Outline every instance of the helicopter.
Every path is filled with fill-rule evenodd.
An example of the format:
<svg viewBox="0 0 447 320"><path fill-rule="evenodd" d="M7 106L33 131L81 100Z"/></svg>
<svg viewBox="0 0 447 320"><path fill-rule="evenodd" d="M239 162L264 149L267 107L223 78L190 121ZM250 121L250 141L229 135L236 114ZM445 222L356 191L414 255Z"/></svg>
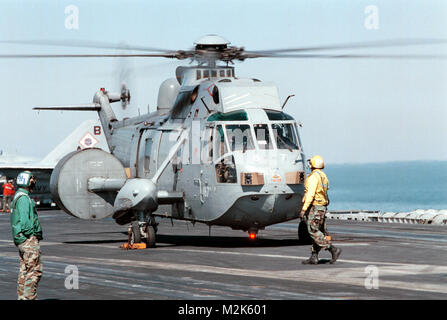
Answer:
<svg viewBox="0 0 447 320"><path fill-rule="evenodd" d="M144 53L120 54L0 55L1 58L74 58L127 57L160 57L183 60L189 59L196 65L176 67L175 77L163 81L160 86L156 111L130 118L117 119L111 104L119 102L124 111L130 102L130 91L124 82L117 93L102 88L94 94L92 103L65 106L35 107L36 110L97 111L110 152L93 148L71 152L59 161L51 174L50 187L53 198L59 207L68 214L81 219L94 220L111 217L120 225L130 225L129 234L133 243L145 242L149 248L156 246L157 218L175 219L215 226L224 226L247 233L254 240L258 232L267 226L299 218L306 174L305 156L299 130L300 124L283 110L292 94L281 103L277 87L273 83L251 78L238 78L233 62L256 58L327 58L331 59L366 58L438 58L440 56L344 54L319 54L314 51L444 43L444 40L430 39L400 40L256 51L247 51L242 47L231 46L229 41L217 35L208 35L197 40L192 50L169 50L138 46L126 46L121 49L140 51ZM117 48L105 43L46 41L46 45L98 48ZM20 41L24 44L42 44L38 41Z"/></svg>

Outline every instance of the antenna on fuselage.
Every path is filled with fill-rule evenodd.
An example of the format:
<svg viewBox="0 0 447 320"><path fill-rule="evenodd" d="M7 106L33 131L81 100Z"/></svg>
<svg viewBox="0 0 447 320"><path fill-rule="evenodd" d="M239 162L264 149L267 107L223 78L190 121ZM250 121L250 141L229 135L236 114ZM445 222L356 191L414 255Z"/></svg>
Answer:
<svg viewBox="0 0 447 320"><path fill-rule="evenodd" d="M281 109L285 109L284 108L286 104L290 98L296 96L293 94L291 95L289 95L286 99L281 108Z"/></svg>

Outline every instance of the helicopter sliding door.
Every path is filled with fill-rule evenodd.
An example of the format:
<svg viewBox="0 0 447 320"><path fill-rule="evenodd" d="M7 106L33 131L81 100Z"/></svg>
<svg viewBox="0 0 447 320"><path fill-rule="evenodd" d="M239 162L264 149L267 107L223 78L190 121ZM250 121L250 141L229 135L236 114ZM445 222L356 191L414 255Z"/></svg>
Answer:
<svg viewBox="0 0 447 320"><path fill-rule="evenodd" d="M171 130L159 130L155 138L154 142L156 143L158 152L154 153L154 155L156 158L156 169L158 170L162 164L168 156L171 149L175 144L179 136L179 132ZM165 190L171 191L175 190L177 173L177 164L178 160L175 155L171 162L160 177L158 183L159 188Z"/></svg>
<svg viewBox="0 0 447 320"><path fill-rule="evenodd" d="M155 142L157 131L152 129L148 129L141 132L139 144L138 149L138 153L137 157L136 166L137 177L144 178L149 178L153 176L156 170L156 161L155 154L156 156L155 146Z"/></svg>
<svg viewBox="0 0 447 320"><path fill-rule="evenodd" d="M205 203L209 195L209 181L214 178L212 177L213 171L212 172L213 153L212 143L213 139L213 126L206 125L202 131L201 142L200 151L201 149L200 162L200 170L199 174L196 179L199 183L200 200L202 204Z"/></svg>
<svg viewBox="0 0 447 320"><path fill-rule="evenodd" d="M142 131L138 148L138 153L136 165L137 177L142 178L152 178L167 157L172 147L176 142L178 137L178 131L164 130L149 129ZM167 167L159 178L158 185L165 190L171 191L175 190L177 165L178 161L177 157L172 158L172 164Z"/></svg>
<svg viewBox="0 0 447 320"><path fill-rule="evenodd" d="M177 190L185 192L186 213L185 218L203 221L208 221L207 216L209 213L206 207L207 201L210 194L210 182L215 180L215 174L213 168L213 150L211 142L212 140L213 127L204 122L196 121L192 121L189 139L189 143L185 144L182 150L181 160L184 162L179 164L182 168L178 182Z"/></svg>
<svg viewBox="0 0 447 320"><path fill-rule="evenodd" d="M149 179L153 177L161 166L168 156L171 149L176 143L179 137L179 132L172 130L148 129L141 132L138 148L138 152L136 166L137 177ZM180 148L176 156L174 156L170 163L164 170L158 180L157 184L158 190L177 191L178 167L180 163L179 160L182 148ZM159 205L157 211L166 214L178 216L183 210L178 204L167 204L165 205Z"/></svg>

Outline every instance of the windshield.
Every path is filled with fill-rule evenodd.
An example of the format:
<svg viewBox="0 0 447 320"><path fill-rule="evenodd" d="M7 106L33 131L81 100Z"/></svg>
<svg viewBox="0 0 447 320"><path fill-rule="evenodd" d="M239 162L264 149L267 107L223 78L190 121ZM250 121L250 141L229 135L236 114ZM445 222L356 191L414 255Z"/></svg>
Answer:
<svg viewBox="0 0 447 320"><path fill-rule="evenodd" d="M226 131L231 152L232 151L238 151L242 150L243 151L250 150L254 149L254 144L249 125L226 125Z"/></svg>
<svg viewBox="0 0 447 320"><path fill-rule="evenodd" d="M246 112L242 110L238 110L238 111L223 113L218 112L213 114L208 117L207 121L244 121L248 120L248 117Z"/></svg>
<svg viewBox="0 0 447 320"><path fill-rule="evenodd" d="M280 111L269 110L265 110L269 120L294 120L293 117L287 114Z"/></svg>
<svg viewBox="0 0 447 320"><path fill-rule="evenodd" d="M271 149L273 148L267 124L254 124L254 129L259 148L260 149Z"/></svg>
<svg viewBox="0 0 447 320"><path fill-rule="evenodd" d="M287 149L291 150L294 149L298 149L298 144L295 132L292 124L288 123L273 123L272 126L273 134L275 138L278 149Z"/></svg>

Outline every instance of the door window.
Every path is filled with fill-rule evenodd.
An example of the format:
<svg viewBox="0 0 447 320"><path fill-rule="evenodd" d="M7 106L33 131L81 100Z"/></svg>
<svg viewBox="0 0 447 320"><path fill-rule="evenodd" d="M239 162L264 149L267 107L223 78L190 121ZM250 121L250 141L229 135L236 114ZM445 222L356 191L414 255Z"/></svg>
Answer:
<svg viewBox="0 0 447 320"><path fill-rule="evenodd" d="M293 126L289 123L273 123L272 126L273 135L274 135L278 149L285 149L294 150L298 149L298 143Z"/></svg>
<svg viewBox="0 0 447 320"><path fill-rule="evenodd" d="M144 161L144 169L145 173L149 173L150 171L150 164L152 145L153 141L152 138L147 138L145 141Z"/></svg>
<svg viewBox="0 0 447 320"><path fill-rule="evenodd" d="M222 158L215 166L217 182L220 183L237 183L237 177L234 159L233 155Z"/></svg>
<svg viewBox="0 0 447 320"><path fill-rule="evenodd" d="M213 157L213 137L212 132L213 134L213 128L209 127L206 127L204 133L202 140L202 146L201 151L202 149L201 162L204 163L208 164L212 163Z"/></svg>
<svg viewBox="0 0 447 320"><path fill-rule="evenodd" d="M215 154L214 156L215 158L213 159L217 160L221 157L228 152L227 149L224 133L222 125L217 125L216 128L213 140L214 144L214 146L213 150Z"/></svg>
<svg viewBox="0 0 447 320"><path fill-rule="evenodd" d="M267 124L255 124L254 127L256 138L259 148L260 149L273 149L272 140L271 142L269 131Z"/></svg>

